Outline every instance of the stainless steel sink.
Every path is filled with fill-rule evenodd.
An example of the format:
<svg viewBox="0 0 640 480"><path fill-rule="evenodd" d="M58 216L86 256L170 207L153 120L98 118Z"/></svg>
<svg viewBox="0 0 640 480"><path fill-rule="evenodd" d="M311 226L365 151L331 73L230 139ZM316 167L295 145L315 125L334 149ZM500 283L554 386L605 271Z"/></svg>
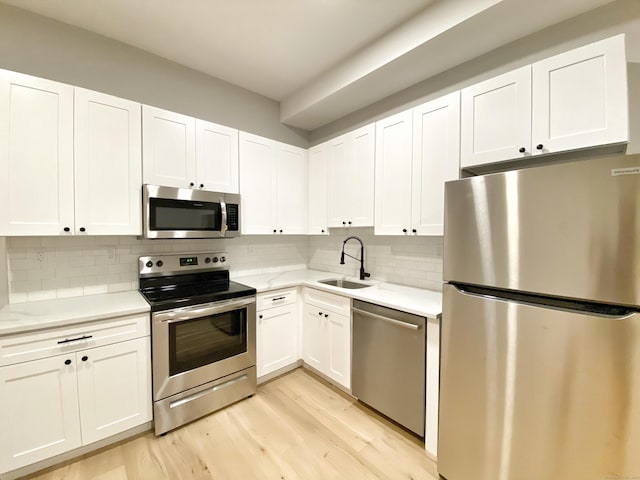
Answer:
<svg viewBox="0 0 640 480"><path fill-rule="evenodd" d="M371 285L340 279L327 279L323 280L320 280L317 282L327 285L348 289L357 289L364 288L372 286Z"/></svg>

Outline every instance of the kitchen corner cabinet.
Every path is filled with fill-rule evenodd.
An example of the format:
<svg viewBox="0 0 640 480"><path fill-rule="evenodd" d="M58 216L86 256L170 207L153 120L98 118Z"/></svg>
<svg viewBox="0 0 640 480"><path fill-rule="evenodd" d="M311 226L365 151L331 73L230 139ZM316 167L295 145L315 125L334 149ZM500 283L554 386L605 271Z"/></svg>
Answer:
<svg viewBox="0 0 640 480"><path fill-rule="evenodd" d="M443 235L444 197L444 183L459 177L459 132L460 92L456 92L376 122L375 188L375 235Z"/></svg>
<svg viewBox="0 0 640 480"><path fill-rule="evenodd" d="M313 235L329 235L328 224L327 206L328 200L327 184L328 168L328 143L324 143L308 149L308 156L308 234Z"/></svg>
<svg viewBox="0 0 640 480"><path fill-rule="evenodd" d="M240 190L242 206L241 211L241 229L243 234L307 234L307 154L305 149L285 144L266 138L240 131Z"/></svg>
<svg viewBox="0 0 640 480"><path fill-rule="evenodd" d="M259 294L257 298L257 340L256 344L257 362L257 376L261 377L291 365L295 365L299 357L298 352L298 325L299 321L297 295L297 289L285 289Z"/></svg>
<svg viewBox="0 0 640 480"><path fill-rule="evenodd" d="M469 87L462 90L461 167L466 167L538 155L624 142L628 142L628 113L626 64L624 35L618 35L546 59Z"/></svg>
<svg viewBox="0 0 640 480"><path fill-rule="evenodd" d="M141 203L140 104L123 99L30 76L2 70L0 74L0 171L0 198L4 206L0 211L0 235L62 235L66 234L135 235L141 233Z"/></svg>
<svg viewBox="0 0 640 480"><path fill-rule="evenodd" d="M348 298L305 287L304 292L303 320L302 324L303 332L303 359L305 363L337 384L347 389L351 389L351 300Z"/></svg>
<svg viewBox="0 0 640 480"><path fill-rule="evenodd" d="M231 193L238 193L238 130L173 112L143 104L143 182L149 184Z"/></svg>
<svg viewBox="0 0 640 480"><path fill-rule="evenodd" d="M375 124L370 124L336 138L327 142L328 156L328 227L359 227L374 226L374 163L375 141Z"/></svg>
<svg viewBox="0 0 640 480"><path fill-rule="evenodd" d="M151 421L150 345L148 328L148 315L138 315L95 322L83 325L0 337L0 420L0 473L11 471L97 441Z"/></svg>

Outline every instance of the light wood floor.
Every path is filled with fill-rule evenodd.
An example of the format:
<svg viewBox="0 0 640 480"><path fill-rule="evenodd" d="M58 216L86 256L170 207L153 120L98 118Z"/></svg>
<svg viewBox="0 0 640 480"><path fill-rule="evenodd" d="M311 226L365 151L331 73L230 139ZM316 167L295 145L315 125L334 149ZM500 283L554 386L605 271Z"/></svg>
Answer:
<svg viewBox="0 0 640 480"><path fill-rule="evenodd" d="M304 370L298 369L257 388L257 395L169 433L163 437L155 437L151 432L27 478L42 480L118 480L239 479L243 480L260 479L312 480L317 479L413 479L438 480L435 463L425 455L423 444L419 440Z"/></svg>

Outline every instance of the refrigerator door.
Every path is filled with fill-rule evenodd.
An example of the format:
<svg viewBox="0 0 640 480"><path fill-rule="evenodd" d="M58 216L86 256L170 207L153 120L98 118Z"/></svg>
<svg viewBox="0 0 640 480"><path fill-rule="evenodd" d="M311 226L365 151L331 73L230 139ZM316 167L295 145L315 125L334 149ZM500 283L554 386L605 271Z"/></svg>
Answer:
<svg viewBox="0 0 640 480"><path fill-rule="evenodd" d="M541 167L457 180L446 184L444 260L444 281L481 285L617 304L640 305L640 155L603 158Z"/></svg>
<svg viewBox="0 0 640 480"><path fill-rule="evenodd" d="M640 314L636 312L619 317L571 312L464 293L454 286L445 284L442 341L438 471L446 480L526 480L559 479L599 480L617 478L640 478Z"/></svg>

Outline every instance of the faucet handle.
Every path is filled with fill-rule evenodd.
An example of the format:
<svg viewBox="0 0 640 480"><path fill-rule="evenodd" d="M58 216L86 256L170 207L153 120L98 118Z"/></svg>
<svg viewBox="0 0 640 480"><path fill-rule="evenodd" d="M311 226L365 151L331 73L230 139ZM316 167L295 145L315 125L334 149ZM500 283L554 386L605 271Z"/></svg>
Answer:
<svg viewBox="0 0 640 480"><path fill-rule="evenodd" d="M369 278L371 275L370 273L366 272L364 272L363 275L365 278Z"/></svg>

